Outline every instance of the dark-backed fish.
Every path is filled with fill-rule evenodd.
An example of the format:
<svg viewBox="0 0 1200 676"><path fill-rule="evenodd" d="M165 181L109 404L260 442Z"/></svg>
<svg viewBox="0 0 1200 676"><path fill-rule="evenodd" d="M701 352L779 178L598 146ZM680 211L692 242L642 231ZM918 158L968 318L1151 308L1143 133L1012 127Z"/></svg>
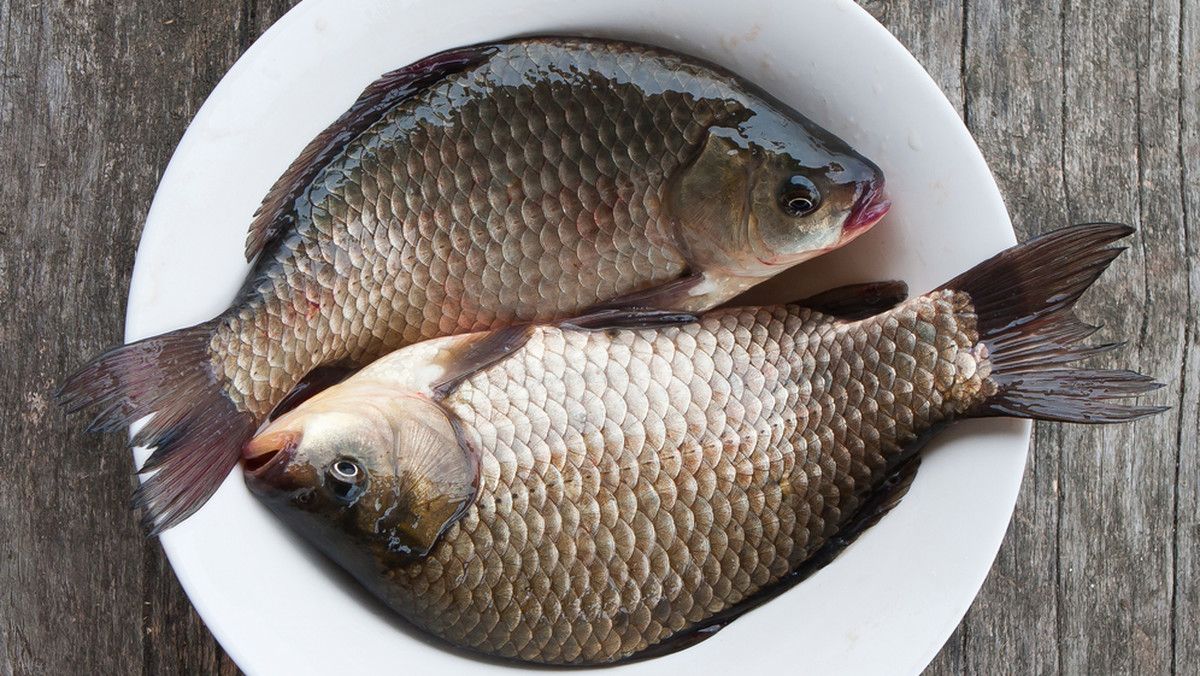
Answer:
<svg viewBox="0 0 1200 676"><path fill-rule="evenodd" d="M1134 372L1072 368L1068 363L1113 347L1076 345L1095 330L1077 319L1071 307L1122 249L1107 246L1133 231L1125 226L1102 224L1065 229L1003 252L936 290L866 318L850 320L797 305L712 310L693 319L642 313L433 340L390 354L273 422L247 445L245 474L249 488L286 521L412 623L457 645L486 655L549 664L596 664L662 653L696 642L824 564L900 499L916 471L921 443L952 420L987 415L1087 423L1127 422L1162 410L1113 401L1155 389L1157 384ZM845 293L824 297L840 312L855 313Z"/></svg>
<svg viewBox="0 0 1200 676"><path fill-rule="evenodd" d="M423 339L577 315L588 308L612 302L660 309L705 310L787 267L845 243L875 223L887 209L880 170L842 141L767 94L719 66L660 49L622 42L542 37L445 51L387 75L369 87L347 113L311 143L269 192L251 227L245 255L257 261L229 310L209 322L111 350L67 380L60 393L67 408L103 407L92 428L113 431L154 413L132 443L157 448L141 471L158 470L138 489L137 501L155 532L178 522L200 506L236 463L242 443L303 377L319 385L392 350Z"/></svg>

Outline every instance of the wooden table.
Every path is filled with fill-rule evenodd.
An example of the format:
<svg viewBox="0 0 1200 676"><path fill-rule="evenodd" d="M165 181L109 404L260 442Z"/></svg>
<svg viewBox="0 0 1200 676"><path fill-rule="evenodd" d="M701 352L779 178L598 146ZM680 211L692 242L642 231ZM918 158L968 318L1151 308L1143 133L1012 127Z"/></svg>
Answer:
<svg viewBox="0 0 1200 676"><path fill-rule="evenodd" d="M1200 384L1195 288L1200 282L1197 229L1200 190L1200 0L1169 2L1026 0L875 0L865 4L924 64L965 119L993 170L1021 239L1079 220L1119 220L1140 228L1131 248L1086 302L1088 316L1131 343L1101 363L1129 365L1168 384L1150 399L1173 410L1137 425L1097 429L1040 424L1013 522L989 578L965 619L928 670L928 674L1194 674L1200 667L1200 460L1197 456L1197 388ZM288 0L126 0L122 2L0 1L0 430L0 674L200 674L238 671L208 633L180 589L156 541L145 539L126 507L132 465L119 435L85 436L81 417L65 418L49 397L63 376L103 348L120 341L125 296L140 229L161 172L193 113L240 53L293 3Z"/></svg>

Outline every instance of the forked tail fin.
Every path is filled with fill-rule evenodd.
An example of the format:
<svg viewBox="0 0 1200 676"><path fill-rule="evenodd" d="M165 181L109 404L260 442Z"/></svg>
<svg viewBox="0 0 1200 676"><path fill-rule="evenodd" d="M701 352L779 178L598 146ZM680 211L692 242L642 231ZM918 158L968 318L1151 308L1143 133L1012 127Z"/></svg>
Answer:
<svg viewBox="0 0 1200 676"><path fill-rule="evenodd" d="M69 413L91 406L102 407L88 431L117 431L150 414L154 415L133 438L130 445L156 448L139 472L155 471L135 492L133 506L143 509L142 523L155 535L187 518L205 503L237 463L242 445L256 429L252 415L238 410L224 392L211 370L208 348L216 322L209 322L115 348L99 356L68 378L56 394Z"/></svg>
<svg viewBox="0 0 1200 676"><path fill-rule="evenodd" d="M1119 343L1080 346L1076 344L1099 329L1081 321L1072 310L1077 300L1125 248L1108 246L1135 231L1127 225L1096 223L1065 228L1012 247L945 284L942 288L967 293L977 316L980 340L988 349L995 391L972 413L979 416L1008 416L1081 423L1107 423L1131 421L1164 411L1164 407L1138 406L1112 401L1155 390L1162 386L1148 377L1128 370L1074 368L1066 364L1119 347Z"/></svg>

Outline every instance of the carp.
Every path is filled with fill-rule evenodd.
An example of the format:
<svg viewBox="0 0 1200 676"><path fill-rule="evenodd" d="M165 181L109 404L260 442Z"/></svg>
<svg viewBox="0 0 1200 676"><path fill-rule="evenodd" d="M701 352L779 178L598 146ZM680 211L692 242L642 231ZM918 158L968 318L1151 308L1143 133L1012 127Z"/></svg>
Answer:
<svg viewBox="0 0 1200 676"><path fill-rule="evenodd" d="M1075 344L1096 330L1077 319L1072 306L1122 249L1107 245L1133 232L1123 225L1097 224L1064 229L1006 250L930 293L901 302L898 286L863 286L865 297L883 290L898 304L879 313L854 306L853 287L802 305L716 309L693 317L673 313L634 312L432 340L394 352L308 400L264 428L245 448L247 485L275 513L413 624L458 646L490 656L548 664L600 664L669 652L701 639L820 568L898 502L915 475L923 443L954 419L1007 416L1082 423L1125 423L1164 410L1116 401L1160 386L1134 371L1075 368L1067 364L1116 346Z"/></svg>
<svg viewBox="0 0 1200 676"><path fill-rule="evenodd" d="M879 220L888 209L879 168L839 139L760 89L717 65L657 48L617 41L545 37L463 47L442 52L383 76L334 124L312 141L267 195L250 228L245 255L255 263L230 309L210 321L105 352L68 379L59 392L67 410L100 407L92 429L111 432L154 414L131 443L156 449L140 470L151 474L134 496L154 534L179 522L201 506L236 464L242 444L297 384L319 387L399 347L430 338L574 316L609 303L657 309L704 310L800 261L845 244Z"/></svg>

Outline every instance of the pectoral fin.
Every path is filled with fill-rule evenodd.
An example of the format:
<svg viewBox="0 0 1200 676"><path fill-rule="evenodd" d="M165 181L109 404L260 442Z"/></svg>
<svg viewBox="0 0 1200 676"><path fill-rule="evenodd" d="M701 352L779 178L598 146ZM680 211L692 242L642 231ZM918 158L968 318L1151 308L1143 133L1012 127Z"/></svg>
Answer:
<svg viewBox="0 0 1200 676"><path fill-rule="evenodd" d="M522 347L528 340L534 328L530 325L519 325L484 333L454 349L444 351L437 359L437 364L444 369L444 374L430 385L435 400L446 396L466 379L483 369L506 357Z"/></svg>
<svg viewBox="0 0 1200 676"><path fill-rule="evenodd" d="M676 279L645 289L626 294L593 306L583 312L581 316L591 315L602 311L617 310L677 310L688 306L691 299L698 295L697 290L706 281L703 274L693 272L684 275Z"/></svg>
<svg viewBox="0 0 1200 676"><path fill-rule="evenodd" d="M560 323L561 327L584 330L633 329L658 328L695 322L698 318L694 314L676 311L632 309L623 310L614 308L594 311L588 314Z"/></svg>
<svg viewBox="0 0 1200 676"><path fill-rule="evenodd" d="M318 393L343 381L355 372L353 368L335 365L324 365L316 367L307 373L276 405L269 414L267 418L268 422L272 421L292 410Z"/></svg>

